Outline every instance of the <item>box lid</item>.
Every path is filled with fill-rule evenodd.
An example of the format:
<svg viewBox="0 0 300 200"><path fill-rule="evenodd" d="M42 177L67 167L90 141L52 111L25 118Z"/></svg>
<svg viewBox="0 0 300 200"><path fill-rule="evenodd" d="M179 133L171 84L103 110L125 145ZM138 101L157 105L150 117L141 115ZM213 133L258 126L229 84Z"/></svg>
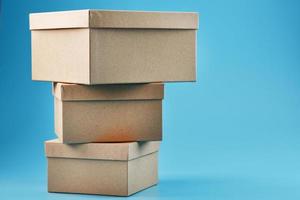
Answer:
<svg viewBox="0 0 300 200"><path fill-rule="evenodd" d="M164 85L160 83L138 84L123 84L101 85L84 85L61 83L54 83L52 92L55 97L64 101L101 100L132 100L155 99L163 99L164 93Z"/></svg>
<svg viewBox="0 0 300 200"><path fill-rule="evenodd" d="M75 144L63 144L57 139L54 140L50 140L45 142L45 151L47 157L68 158L87 159L112 160L130 160L150 154L159 151L160 141L139 142L117 143L97 143Z"/></svg>
<svg viewBox="0 0 300 200"><path fill-rule="evenodd" d="M118 11L96 10L76 10L72 11L51 12L41 13L34 13L30 14L30 30L43 29L52 29L75 28L132 28L155 29L198 29L198 13L192 12L157 12L135 11Z"/></svg>

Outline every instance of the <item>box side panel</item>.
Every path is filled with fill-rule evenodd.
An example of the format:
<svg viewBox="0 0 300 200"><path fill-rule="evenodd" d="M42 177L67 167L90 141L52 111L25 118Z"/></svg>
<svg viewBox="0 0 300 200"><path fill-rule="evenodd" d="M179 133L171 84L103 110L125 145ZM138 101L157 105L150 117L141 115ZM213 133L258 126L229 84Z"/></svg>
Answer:
<svg viewBox="0 0 300 200"><path fill-rule="evenodd" d="M128 194L130 195L139 191L145 189L158 183L158 152L156 152L151 154L129 161L128 166Z"/></svg>
<svg viewBox="0 0 300 200"><path fill-rule="evenodd" d="M97 194L112 195L127 196L127 162L123 161L116 161L94 160L77 159L59 158L48 158L48 191L51 192L81 193L90 194Z"/></svg>
<svg viewBox="0 0 300 200"><path fill-rule="evenodd" d="M179 30L139 29L91 29L91 84L110 83L136 83L159 82L184 81L195 81L195 30Z"/></svg>
<svg viewBox="0 0 300 200"><path fill-rule="evenodd" d="M64 116L63 124L64 130L64 142L69 143L102 142L113 142L136 141L150 141L161 140L162 136L162 115L161 100L136 100L134 101L82 101L64 102L63 110Z"/></svg>
<svg viewBox="0 0 300 200"><path fill-rule="evenodd" d="M85 84L89 83L89 29L65 29L63 30L40 30L31 32L32 36L32 79L35 80L59 82L81 83Z"/></svg>
<svg viewBox="0 0 300 200"><path fill-rule="evenodd" d="M62 106L62 101L54 97L54 118L55 128L55 132L58 137L61 140L59 141L63 141L63 117L62 108L63 104Z"/></svg>

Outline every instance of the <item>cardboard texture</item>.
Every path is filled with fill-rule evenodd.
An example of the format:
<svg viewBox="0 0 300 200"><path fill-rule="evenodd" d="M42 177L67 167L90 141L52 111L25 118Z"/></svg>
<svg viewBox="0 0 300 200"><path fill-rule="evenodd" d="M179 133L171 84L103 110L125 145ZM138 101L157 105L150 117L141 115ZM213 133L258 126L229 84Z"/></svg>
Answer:
<svg viewBox="0 0 300 200"><path fill-rule="evenodd" d="M63 144L56 140L52 140L45 143L46 154L48 159L48 192L55 192L97 194L107 195L128 196L158 183L158 175L157 171L158 165L158 152L160 142L147 142L139 143L135 142L127 143L100 143L78 144L73 145Z"/></svg>
<svg viewBox="0 0 300 200"><path fill-rule="evenodd" d="M133 84L111 85L103 85L89 86L70 84L57 83L53 85L53 93L55 97L55 132L63 143L110 142L141 141L156 141L162 139L162 101L164 94L164 88L163 84Z"/></svg>
<svg viewBox="0 0 300 200"><path fill-rule="evenodd" d="M83 10L81 11L74 11L30 14L30 25L32 40L32 79L36 80L85 84L105 84L128 83L169 82L176 81L196 81L196 31L198 27L198 13L162 12L143 12Z"/></svg>

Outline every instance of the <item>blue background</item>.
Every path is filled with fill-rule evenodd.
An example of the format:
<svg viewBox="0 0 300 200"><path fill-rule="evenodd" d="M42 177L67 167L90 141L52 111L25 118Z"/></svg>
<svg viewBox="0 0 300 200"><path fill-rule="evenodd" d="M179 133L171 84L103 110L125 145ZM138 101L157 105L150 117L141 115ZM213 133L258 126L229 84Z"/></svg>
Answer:
<svg viewBox="0 0 300 200"><path fill-rule="evenodd" d="M250 1L234 0L221 1L213 0L194 1L122 0L78 0L74 1L48 0L4 0L1 5L0 24L0 158L0 199L98 199L103 197L88 195L48 194L46 187L46 160L44 156L43 143L46 139L54 138L53 117L53 102L50 83L31 81L31 68L30 35L28 20L28 13L33 12L92 8L97 9L188 11L196 11L201 14L198 35L198 62L197 83L178 83L166 85L164 105L164 137L160 154L160 184L131 197L137 199L222 199L300 199L300 52L300 1L284 0L280 1L254 0Z"/></svg>

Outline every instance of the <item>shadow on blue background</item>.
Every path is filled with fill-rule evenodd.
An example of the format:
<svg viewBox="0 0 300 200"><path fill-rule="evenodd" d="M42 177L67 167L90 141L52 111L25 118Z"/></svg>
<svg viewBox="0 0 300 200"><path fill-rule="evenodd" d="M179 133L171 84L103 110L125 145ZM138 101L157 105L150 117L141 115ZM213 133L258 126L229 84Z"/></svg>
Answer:
<svg viewBox="0 0 300 200"><path fill-rule="evenodd" d="M164 104L164 138L160 154L160 185L135 195L130 198L161 199L175 198L180 199L295 199L300 197L299 187L300 183L300 122L300 36L300 2L291 0L283 1L258 0L248 1L239 0L217 1L195 1L121 0L112 1L104 0L53 1L30 0L26 1L4 0L1 5L0 22L0 146L0 199L29 199L102 198L97 196L57 194L48 194L46 190L46 160L44 156L43 143L46 139L54 138L53 117L53 99L51 95L51 83L31 82L30 37L28 14L32 12L93 8L98 9L187 11L200 12L200 28L198 34L198 83L178 83L166 85Z"/></svg>

